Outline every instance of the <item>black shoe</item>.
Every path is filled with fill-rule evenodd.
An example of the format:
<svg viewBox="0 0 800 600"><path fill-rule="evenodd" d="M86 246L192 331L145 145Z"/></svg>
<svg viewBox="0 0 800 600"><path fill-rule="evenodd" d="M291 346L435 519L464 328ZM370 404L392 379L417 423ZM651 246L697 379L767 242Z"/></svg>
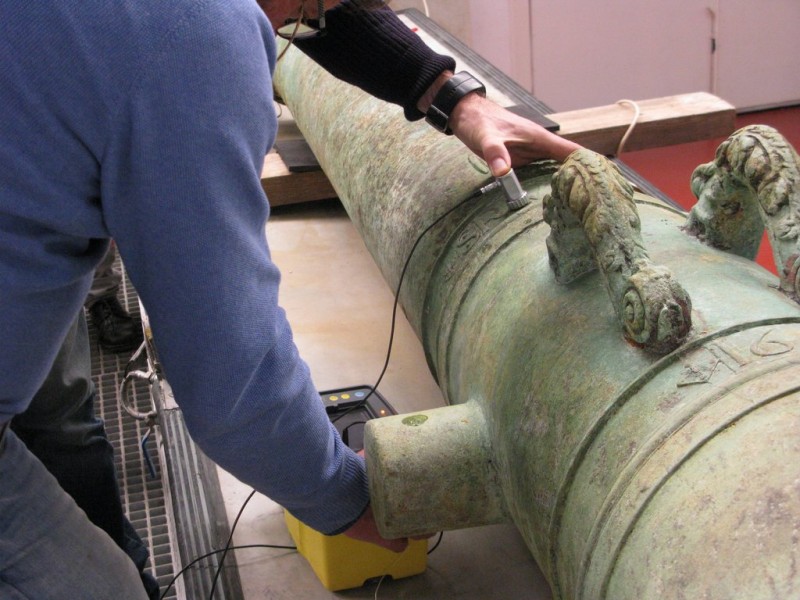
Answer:
<svg viewBox="0 0 800 600"><path fill-rule="evenodd" d="M140 321L131 317L122 307L116 297L103 298L93 303L89 309L90 317L97 331L99 343L104 350L115 353L133 350L140 345L143 339L142 326Z"/></svg>

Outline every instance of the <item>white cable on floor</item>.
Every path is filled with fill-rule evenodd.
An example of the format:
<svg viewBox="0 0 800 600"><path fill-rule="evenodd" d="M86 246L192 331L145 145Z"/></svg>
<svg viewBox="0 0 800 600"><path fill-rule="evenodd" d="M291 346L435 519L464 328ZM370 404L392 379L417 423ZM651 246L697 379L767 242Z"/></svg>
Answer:
<svg viewBox="0 0 800 600"><path fill-rule="evenodd" d="M376 588L374 594L374 600L378 600L378 592L382 583L389 573L400 561L403 558L404 554L403 552L397 554L397 556L393 557L392 556L392 560L384 571L384 575L380 577Z"/></svg>
<svg viewBox="0 0 800 600"><path fill-rule="evenodd" d="M388 575L384 574L380 579L375 590L373 600L378 600L378 593L381 584L386 577Z"/></svg>
<svg viewBox="0 0 800 600"><path fill-rule="evenodd" d="M429 18L430 17L429 8L427 2L427 0L422 0L422 3L425 16Z"/></svg>
<svg viewBox="0 0 800 600"><path fill-rule="evenodd" d="M617 102L617 104L627 104L633 107L635 112L633 119L618 145L615 156L619 156L622 152L625 144L633 131L637 123L641 113L639 105L634 101L626 99L622 99Z"/></svg>

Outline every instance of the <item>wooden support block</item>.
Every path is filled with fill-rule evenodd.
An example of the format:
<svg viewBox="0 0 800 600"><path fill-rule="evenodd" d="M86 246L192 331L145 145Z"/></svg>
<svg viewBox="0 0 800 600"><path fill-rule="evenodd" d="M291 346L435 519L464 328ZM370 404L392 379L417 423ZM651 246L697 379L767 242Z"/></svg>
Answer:
<svg viewBox="0 0 800 600"><path fill-rule="evenodd" d="M625 150L637 150L729 136L735 129L735 110L732 105L711 94L700 92L638 101L641 113L633 132L625 144ZM560 125L558 134L604 155L614 155L635 114L634 109L625 103L552 114L547 117ZM262 185L272 206L277 206L337 197L336 193L322 170L292 173L275 150L267 154L262 175Z"/></svg>
<svg viewBox="0 0 800 600"><path fill-rule="evenodd" d="M700 92L637 101L641 112L637 124L625 145L625 150L639 150L728 136L735 130L735 107L712 94ZM635 115L635 109L628 104L616 104L552 114L547 116L560 125L559 135L571 140L604 155L615 155L619 144Z"/></svg>
<svg viewBox="0 0 800 600"><path fill-rule="evenodd" d="M273 150L266 157L261 177L262 186L267 195L271 206L279 206L309 201L336 198L337 195L326 176L321 169L315 171L299 172L290 172L278 153Z"/></svg>

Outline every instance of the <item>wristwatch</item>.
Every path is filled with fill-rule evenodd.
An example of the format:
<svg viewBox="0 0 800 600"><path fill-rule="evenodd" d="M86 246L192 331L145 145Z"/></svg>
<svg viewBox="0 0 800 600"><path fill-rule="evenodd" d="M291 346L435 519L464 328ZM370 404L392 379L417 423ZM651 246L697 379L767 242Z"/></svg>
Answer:
<svg viewBox="0 0 800 600"><path fill-rule="evenodd" d="M453 110L460 100L469 94L475 92L485 97L486 91L484 84L467 71L461 71L446 81L437 93L426 114L426 121L436 129L448 135L452 135L452 131L449 126L449 120Z"/></svg>

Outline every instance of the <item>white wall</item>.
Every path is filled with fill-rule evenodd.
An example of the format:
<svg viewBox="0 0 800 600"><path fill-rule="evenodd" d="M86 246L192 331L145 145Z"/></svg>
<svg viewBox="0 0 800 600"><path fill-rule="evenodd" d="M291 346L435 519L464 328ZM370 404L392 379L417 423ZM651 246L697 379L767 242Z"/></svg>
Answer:
<svg viewBox="0 0 800 600"><path fill-rule="evenodd" d="M473 27L471 23L468 3L464 0L427 0L427 5L430 13L429 17L452 35L469 46L471 43ZM395 11L406 9L416 9L425 15L425 4L420 0L392 0L389 4Z"/></svg>
<svg viewBox="0 0 800 600"><path fill-rule="evenodd" d="M717 58L716 93L742 109L800 103L800 0L719 0L719 29Z"/></svg>
<svg viewBox="0 0 800 600"><path fill-rule="evenodd" d="M469 0L468 4L472 28L471 47L490 63L508 75L523 87L530 90L532 85L531 70L532 55L530 50L531 34L530 8L527 0Z"/></svg>
<svg viewBox="0 0 800 600"><path fill-rule="evenodd" d="M742 110L800 102L800 0L427 0L433 19L557 111L608 104L623 98L642 99L698 91L714 92ZM394 0L392 6L421 6L421 0ZM716 35L717 53L712 55L712 38Z"/></svg>
<svg viewBox="0 0 800 600"><path fill-rule="evenodd" d="M702 0L670 0L666 2L650 2L643 0L605 0L598 2L583 0L531 0L531 45L534 95L558 111L609 104L624 98L643 99L682 93L708 90L711 70L711 20Z"/></svg>

